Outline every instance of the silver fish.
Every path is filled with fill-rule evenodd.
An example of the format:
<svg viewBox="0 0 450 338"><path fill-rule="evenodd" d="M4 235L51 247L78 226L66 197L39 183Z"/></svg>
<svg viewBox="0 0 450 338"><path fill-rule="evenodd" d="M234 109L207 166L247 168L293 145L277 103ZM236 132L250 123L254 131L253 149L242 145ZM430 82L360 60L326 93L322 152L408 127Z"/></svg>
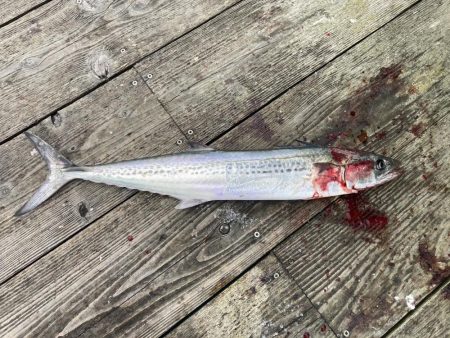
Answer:
<svg viewBox="0 0 450 338"><path fill-rule="evenodd" d="M48 177L31 198L15 215L19 216L28 213L44 202L69 181L79 179L156 193L171 196L180 200L176 208L181 209L191 207L208 201L221 200L305 200L354 193L390 181L400 174L398 162L387 157L365 152L307 145L299 147L252 151L220 151L209 148L199 148L186 152L94 166L76 166L60 154L44 141L30 132L25 132L47 164L49 171Z"/></svg>

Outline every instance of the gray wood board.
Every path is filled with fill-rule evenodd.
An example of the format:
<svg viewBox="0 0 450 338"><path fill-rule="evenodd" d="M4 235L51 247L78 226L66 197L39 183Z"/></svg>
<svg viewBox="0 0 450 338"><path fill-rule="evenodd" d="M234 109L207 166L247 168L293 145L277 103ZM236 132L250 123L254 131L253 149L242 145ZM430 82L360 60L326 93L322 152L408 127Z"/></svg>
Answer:
<svg viewBox="0 0 450 338"><path fill-rule="evenodd" d="M326 201L285 203L213 203L192 210L173 211L174 200L139 193L1 287L0 294L3 298L1 310L3 330L12 334L31 332L76 334L97 325L92 329L105 332L118 325L120 329L133 331L134 324L148 325L138 329L145 330L158 324L157 332L162 332L220 290L244 269L253 263L264 253L303 224L305 220L326 205ZM431 79L428 85L419 86L409 94L409 81L421 79L417 72L403 71L396 81L390 78L388 70L393 61L383 54L387 48L380 46L387 36L378 32L364 42L361 47L318 73L225 136L219 146L256 148L290 143L301 134L309 138L318 138L333 130L341 129L335 125L343 121L350 128L366 128L370 137L386 130L387 133L398 133L399 130L389 128L392 117L407 106L414 104L426 92L440 82L442 59L437 58L436 67L427 68L424 79ZM225 237L218 234L217 227L231 217L233 231ZM409 19L420 22L416 17L407 16L396 26L396 20L385 28L398 33ZM361 81L365 78L373 81L368 84L393 84L377 94ZM352 105L359 108L357 123L344 118L350 118L347 110ZM379 98L373 115L363 111L364 107L371 107L370 94ZM434 41L437 47L439 40L422 39L416 57ZM129 299L150 282L150 288ZM255 230L261 230L261 239L252 237ZM164 308L175 313L166 320ZM134 240L128 243L126 234L133 234ZM383 148L390 145L381 139L379 142ZM415 15L426 15L422 9ZM155 323L161 315L161 324ZM404 48L408 41L397 47ZM102 325L110 327L102 331ZM104 323L96 323L103 318ZM379 122L381 129L375 127Z"/></svg>
<svg viewBox="0 0 450 338"><path fill-rule="evenodd" d="M365 132L372 141L371 147L381 152L389 152L389 146L396 147L416 138L417 128L424 130L427 124L447 130L446 124L439 124L449 110L443 94L448 86L448 79L445 71L448 60L444 42L445 30L433 24L446 15L446 8L436 4L425 3L387 27L385 31L377 33L353 51L321 72L317 76L306 81L266 109L252 117L221 139L229 147L258 147L290 142L300 128L305 128L307 138L315 138L320 135L331 136L330 127L340 123L342 127L354 129L354 134L338 140L340 144L355 145L365 148ZM254 257L262 254L267 248L256 248L242 239L233 238L234 248L223 257L216 257L223 249L222 243L216 242L212 235L204 244L152 282L135 296L128 300L109 316L88 331L89 335L104 332L144 334L162 332L169 317L181 317L195 304L200 304L227 282L239 269L249 265L248 256ZM284 228L275 221L271 221L270 231L261 232L270 237L273 231ZM250 212L245 212L245 218L259 214L259 207ZM283 236L275 236L267 240L270 246ZM388 58L385 53L387 45L394 49ZM393 56L405 62L404 67L393 60ZM314 97L317 101L305 100L310 93L314 93ZM409 30L409 34L399 36L398 31ZM315 114L311 114L313 103L317 104ZM291 110L290 103L297 103L296 110ZM203 252L216 253L214 259ZM211 259L205 268L205 255ZM425 23L430 26L428 31L422 29ZM419 49L411 41L419 41ZM321 116L322 110L332 114ZM429 114L436 108L439 114ZM291 112L308 112L296 115ZM341 134L349 134L347 129Z"/></svg>
<svg viewBox="0 0 450 338"><path fill-rule="evenodd" d="M424 303L419 305L413 313L388 335L388 337L402 338L417 337L443 337L448 338L450 335L450 323L449 319L450 309L450 282L447 282L438 290Z"/></svg>
<svg viewBox="0 0 450 338"><path fill-rule="evenodd" d="M337 139L338 143L348 145L367 138L371 148L401 159L408 174L393 184L363 195L374 208L378 208L390 218L390 225L384 230L369 229L353 232L345 218L356 214L355 207L364 208L364 201L342 199L334 208L329 209L292 237L276 251L280 258L321 312L329 321L336 332L351 331L352 336L380 336L408 311L405 298L418 302L426 295L450 272L448 262L448 230L450 223L446 209L448 203L448 169L445 163L449 162L449 104L445 98L450 90L448 40L449 24L444 18L449 16L449 5L423 2L409 15L405 16L406 25L400 30L385 29L382 34L384 42L359 46L343 58L355 70L344 76L330 72L328 77L355 87L346 104L342 121L333 120L342 126L341 132L328 134L332 140ZM381 69L379 75L370 75L385 59L396 66ZM356 55L372 56L363 69L358 61L350 57ZM383 131L376 128L384 124L387 128ZM402 24L401 18L391 26ZM290 100L297 101L294 91ZM333 88L337 83L333 82L328 85Z"/></svg>
<svg viewBox="0 0 450 338"><path fill-rule="evenodd" d="M214 1L210 0L173 1L169 0L155 1L135 1L129 0L111 1L74 1L51 1L1 29L0 34L0 115L0 142L4 140L70 102L99 85L115 74L122 71L147 55L227 8L239 0Z"/></svg>
<svg viewBox="0 0 450 338"><path fill-rule="evenodd" d="M135 71L131 70L37 125L32 130L77 164L92 164L143 157L177 151L185 148L176 144L177 139L183 138L181 133ZM0 146L2 157L0 164L0 260L0 282L4 281L74 234L81 230L136 192L84 182L71 182L46 203L31 214L18 219L14 214L43 182L48 172L46 165L26 137L22 135ZM137 86L132 85L132 81L137 81Z"/></svg>
<svg viewBox="0 0 450 338"><path fill-rule="evenodd" d="M281 1L266 0L262 1L244 1L196 30L145 59L136 66L159 99L184 131L194 130L193 140L207 141L211 136L223 132L328 62L396 16L415 2L411 0L391 1L299 1L293 0Z"/></svg>
<svg viewBox="0 0 450 338"><path fill-rule="evenodd" d="M312 307L311 303L299 288L283 270L277 259L273 255L269 255L247 272L239 279L167 335L168 338L183 337L299 337L307 336L314 337L335 337L316 309Z"/></svg>
<svg viewBox="0 0 450 338"><path fill-rule="evenodd" d="M7 0L0 0L0 7L2 11L2 14L0 18L0 26L3 25L19 16L46 2L46 0L13 0L15 1Z"/></svg>

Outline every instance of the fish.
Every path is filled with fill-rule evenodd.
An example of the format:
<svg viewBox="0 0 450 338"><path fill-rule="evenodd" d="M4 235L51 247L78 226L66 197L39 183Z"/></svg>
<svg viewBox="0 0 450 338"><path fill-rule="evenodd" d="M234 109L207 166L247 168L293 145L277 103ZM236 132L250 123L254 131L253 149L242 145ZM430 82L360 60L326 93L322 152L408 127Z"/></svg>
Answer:
<svg viewBox="0 0 450 338"><path fill-rule="evenodd" d="M84 180L170 196L178 199L177 210L196 206L205 202L223 200L308 200L355 193L389 182L401 174L400 163L394 159L368 152L307 144L294 147L284 147L262 150L246 150L230 151L218 150L204 146L198 146L188 151L146 158L89 166L77 166L32 132L26 131L25 134L45 161L48 168L48 175L45 181L24 205L16 212L16 216L22 216L35 209L47 200L63 186L73 180Z"/></svg>

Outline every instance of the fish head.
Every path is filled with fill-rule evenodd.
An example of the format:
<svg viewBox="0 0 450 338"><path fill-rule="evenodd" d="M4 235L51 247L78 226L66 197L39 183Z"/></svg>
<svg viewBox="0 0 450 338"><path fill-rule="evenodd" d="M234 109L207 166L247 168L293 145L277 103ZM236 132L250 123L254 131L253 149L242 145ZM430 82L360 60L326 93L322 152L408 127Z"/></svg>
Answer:
<svg viewBox="0 0 450 338"><path fill-rule="evenodd" d="M346 185L348 189L359 191L380 185L396 178L401 174L400 162L391 158L373 153L345 150L334 148L331 151L333 160L343 167L343 174Z"/></svg>

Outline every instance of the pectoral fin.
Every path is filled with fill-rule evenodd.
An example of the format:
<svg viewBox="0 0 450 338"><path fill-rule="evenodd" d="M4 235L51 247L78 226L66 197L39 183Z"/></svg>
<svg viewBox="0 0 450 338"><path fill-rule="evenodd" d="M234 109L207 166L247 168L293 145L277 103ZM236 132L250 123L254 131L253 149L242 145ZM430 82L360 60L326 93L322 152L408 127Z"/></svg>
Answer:
<svg viewBox="0 0 450 338"><path fill-rule="evenodd" d="M206 200L194 199L190 200L181 200L179 204L176 205L175 209L184 209L192 207L203 203L207 202Z"/></svg>

